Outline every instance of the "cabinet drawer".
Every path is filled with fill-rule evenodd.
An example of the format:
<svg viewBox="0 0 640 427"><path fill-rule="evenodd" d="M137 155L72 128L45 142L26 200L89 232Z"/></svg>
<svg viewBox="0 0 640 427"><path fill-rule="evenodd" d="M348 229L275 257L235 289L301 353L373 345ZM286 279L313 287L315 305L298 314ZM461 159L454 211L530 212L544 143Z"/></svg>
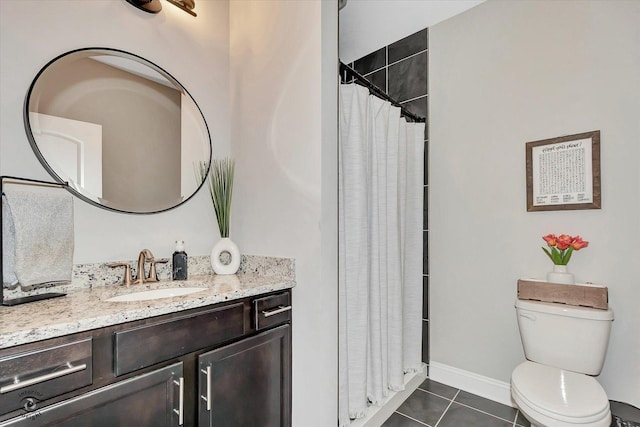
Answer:
<svg viewBox="0 0 640 427"><path fill-rule="evenodd" d="M186 425L182 422L184 410L183 363L178 363L141 375L130 378L33 411L0 423L0 427L22 427L55 426L73 427L106 426L170 427Z"/></svg>
<svg viewBox="0 0 640 427"><path fill-rule="evenodd" d="M244 332L244 303L239 303L183 317L181 317L120 331L114 334L114 367L116 376L118 376L204 348L242 336Z"/></svg>
<svg viewBox="0 0 640 427"><path fill-rule="evenodd" d="M36 408L39 402L71 391L92 384L92 342L91 337L69 343L37 349L0 358L0 413L5 413L22 408Z"/></svg>
<svg viewBox="0 0 640 427"><path fill-rule="evenodd" d="M254 310L254 326L257 331L291 321L291 309L290 292L285 292L283 293L255 299L253 302Z"/></svg>

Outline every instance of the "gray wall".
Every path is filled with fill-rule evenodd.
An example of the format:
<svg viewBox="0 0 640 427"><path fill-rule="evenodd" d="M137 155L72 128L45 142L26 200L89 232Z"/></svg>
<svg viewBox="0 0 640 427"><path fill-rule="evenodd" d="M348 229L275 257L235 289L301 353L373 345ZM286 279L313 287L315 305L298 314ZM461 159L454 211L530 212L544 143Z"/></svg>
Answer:
<svg viewBox="0 0 640 427"><path fill-rule="evenodd" d="M292 426L333 427L337 422L337 321L337 69L337 3L319 0L294 2L288 0L244 0L231 2L231 23L230 27L232 91L232 153L236 161L236 181L234 185L234 211L231 221L231 236L246 253L295 257L297 286L293 290L293 403ZM236 195L235 188L245 189Z"/></svg>
<svg viewBox="0 0 640 427"><path fill-rule="evenodd" d="M609 298L616 315L604 370L599 379L611 399L626 401L640 407L640 271L639 222L640 202L640 71L639 38L640 2L634 1L490 1L430 28L430 208L431 361L507 382L514 367L524 360L513 306L516 295L516 280L521 277L542 277L553 267L541 250L543 234L552 233L580 234L592 244L574 255L569 265L578 282L600 283L609 286ZM526 213L525 142L594 130L601 130L602 210Z"/></svg>

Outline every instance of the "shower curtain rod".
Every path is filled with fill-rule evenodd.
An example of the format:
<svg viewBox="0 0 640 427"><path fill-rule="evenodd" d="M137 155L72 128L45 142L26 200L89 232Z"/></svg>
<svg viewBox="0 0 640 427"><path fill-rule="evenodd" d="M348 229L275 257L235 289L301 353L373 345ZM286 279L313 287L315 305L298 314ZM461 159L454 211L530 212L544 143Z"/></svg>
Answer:
<svg viewBox="0 0 640 427"><path fill-rule="evenodd" d="M411 112L401 104L372 83L365 77L358 73L357 71L340 61L340 72L342 80L346 82L349 75L355 79L362 85L366 87L377 96L389 101L393 105L400 108L403 115L413 120L414 122L425 123L426 119Z"/></svg>

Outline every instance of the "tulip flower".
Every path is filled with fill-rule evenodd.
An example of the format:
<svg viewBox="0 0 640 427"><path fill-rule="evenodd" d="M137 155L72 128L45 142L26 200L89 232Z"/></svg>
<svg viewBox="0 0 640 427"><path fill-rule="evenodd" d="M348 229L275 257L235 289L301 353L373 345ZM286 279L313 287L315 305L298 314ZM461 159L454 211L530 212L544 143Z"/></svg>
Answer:
<svg viewBox="0 0 640 427"><path fill-rule="evenodd" d="M579 236L576 236L573 241L571 245L572 246L574 250L579 250L588 246L589 242L587 241L581 240L583 239Z"/></svg>
<svg viewBox="0 0 640 427"><path fill-rule="evenodd" d="M556 246L557 238L554 234L549 234L547 235L542 237L547 243L549 246L550 247Z"/></svg>
<svg viewBox="0 0 640 427"><path fill-rule="evenodd" d="M545 241L550 249L542 247L543 250L555 265L567 265L573 252L579 250L588 246L589 242L584 240L579 236L572 237L572 236L564 234L557 236L553 234L549 234L541 238Z"/></svg>

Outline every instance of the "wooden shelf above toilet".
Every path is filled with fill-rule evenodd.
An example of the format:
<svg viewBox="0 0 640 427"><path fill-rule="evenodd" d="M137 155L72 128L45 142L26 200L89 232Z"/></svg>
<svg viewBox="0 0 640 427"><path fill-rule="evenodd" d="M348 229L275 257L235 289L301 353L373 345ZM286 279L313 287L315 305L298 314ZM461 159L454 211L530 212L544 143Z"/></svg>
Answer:
<svg viewBox="0 0 640 427"><path fill-rule="evenodd" d="M530 279L519 279L517 285L518 299L557 303L563 303L568 305L588 307L606 310L608 307L608 287L588 284L581 284L569 285L552 283Z"/></svg>

